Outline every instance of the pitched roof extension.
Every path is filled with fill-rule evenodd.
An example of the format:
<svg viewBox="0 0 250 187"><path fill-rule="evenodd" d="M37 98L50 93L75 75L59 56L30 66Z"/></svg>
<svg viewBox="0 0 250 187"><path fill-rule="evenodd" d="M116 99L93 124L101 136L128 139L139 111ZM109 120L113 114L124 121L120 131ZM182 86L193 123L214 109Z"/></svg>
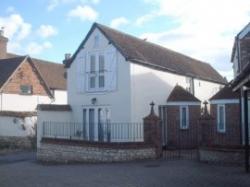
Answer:
<svg viewBox="0 0 250 187"><path fill-rule="evenodd" d="M167 102L200 102L200 100L198 99L193 95L182 87L178 85L176 85L173 89L169 96L167 100Z"/></svg>
<svg viewBox="0 0 250 187"><path fill-rule="evenodd" d="M235 92L233 92L232 88L228 85L227 85L223 88L210 98L210 100L215 100L230 99L239 99L240 95L239 91Z"/></svg>

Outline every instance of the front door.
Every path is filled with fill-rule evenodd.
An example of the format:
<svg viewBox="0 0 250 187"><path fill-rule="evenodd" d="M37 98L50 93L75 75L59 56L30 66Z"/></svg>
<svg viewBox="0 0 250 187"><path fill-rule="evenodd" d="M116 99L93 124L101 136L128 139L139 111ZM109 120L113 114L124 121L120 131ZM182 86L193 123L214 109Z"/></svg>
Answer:
<svg viewBox="0 0 250 187"><path fill-rule="evenodd" d="M92 107L90 110L89 108L89 139L90 141L94 141L95 139L95 111Z"/></svg>

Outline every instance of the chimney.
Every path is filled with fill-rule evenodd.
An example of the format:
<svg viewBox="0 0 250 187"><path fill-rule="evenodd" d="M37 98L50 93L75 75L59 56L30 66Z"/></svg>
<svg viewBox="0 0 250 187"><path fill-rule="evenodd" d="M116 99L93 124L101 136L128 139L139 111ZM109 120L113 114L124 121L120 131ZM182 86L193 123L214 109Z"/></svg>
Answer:
<svg viewBox="0 0 250 187"><path fill-rule="evenodd" d="M4 28L3 26L0 30L0 59L8 58L7 57L7 49L8 37L7 39L4 35Z"/></svg>
<svg viewBox="0 0 250 187"><path fill-rule="evenodd" d="M64 61L63 59L63 64L66 65L68 60L71 58L71 54L70 53L66 53L65 56Z"/></svg>

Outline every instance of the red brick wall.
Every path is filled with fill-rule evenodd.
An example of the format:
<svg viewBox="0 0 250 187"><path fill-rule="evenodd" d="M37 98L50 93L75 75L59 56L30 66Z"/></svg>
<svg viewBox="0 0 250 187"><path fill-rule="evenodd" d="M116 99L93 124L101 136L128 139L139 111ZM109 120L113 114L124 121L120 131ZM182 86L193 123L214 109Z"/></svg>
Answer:
<svg viewBox="0 0 250 187"><path fill-rule="evenodd" d="M20 85L32 85L33 93L35 95L47 95L47 93L44 87L41 83L37 75L34 71L30 63L28 62L24 62L21 66L16 72L9 82L5 85L3 91L4 93L19 94L20 92Z"/></svg>
<svg viewBox="0 0 250 187"><path fill-rule="evenodd" d="M167 106L166 114L167 118L167 125L166 123L167 129L166 127L167 135L167 146L171 148L171 147L176 148L190 148L197 147L198 143L198 132L199 128L198 121L200 117L200 106L190 105L189 107L188 105L189 111L189 128L187 129L181 129L180 126L180 106Z"/></svg>
<svg viewBox="0 0 250 187"><path fill-rule="evenodd" d="M211 104L211 115L214 119L213 123L211 123L211 125L210 130L206 132L210 134L212 141L211 143L214 145L223 146L236 146L241 145L241 136L240 117L240 105L238 104L225 104L226 125L226 131L227 132L223 133L217 131L217 104Z"/></svg>

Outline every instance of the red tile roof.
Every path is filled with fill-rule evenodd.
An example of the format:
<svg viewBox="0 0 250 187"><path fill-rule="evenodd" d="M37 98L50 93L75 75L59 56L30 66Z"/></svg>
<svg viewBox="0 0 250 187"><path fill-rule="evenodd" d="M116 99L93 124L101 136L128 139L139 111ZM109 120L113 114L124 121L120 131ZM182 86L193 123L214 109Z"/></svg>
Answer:
<svg viewBox="0 0 250 187"><path fill-rule="evenodd" d="M193 95L182 87L178 85L176 85L170 94L167 100L167 102L200 102L200 100L198 99Z"/></svg>
<svg viewBox="0 0 250 187"><path fill-rule="evenodd" d="M233 92L232 87L231 87L228 85L227 85L219 91L213 96L209 99L211 100L215 100L230 99L239 99L240 95L240 92L239 91L235 92Z"/></svg>

